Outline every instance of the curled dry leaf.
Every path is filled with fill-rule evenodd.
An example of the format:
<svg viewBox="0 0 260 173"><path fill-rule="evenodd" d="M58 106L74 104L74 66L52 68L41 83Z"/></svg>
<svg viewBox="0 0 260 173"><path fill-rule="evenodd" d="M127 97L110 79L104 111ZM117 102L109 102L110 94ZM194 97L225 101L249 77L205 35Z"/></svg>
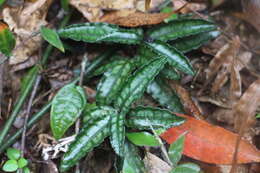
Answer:
<svg viewBox="0 0 260 173"><path fill-rule="evenodd" d="M149 13L139 12L135 10L123 10L121 11L117 11L109 13L103 16L100 20L102 22L106 22L119 25L122 26L130 27L134 27L146 25L152 25L161 23L164 19L168 18L171 14L172 13Z"/></svg>
<svg viewBox="0 0 260 173"><path fill-rule="evenodd" d="M250 85L249 87L240 99L234 106L233 110L233 114L235 118L235 129L236 129L240 128L242 124L247 124L249 127L255 120L255 116L257 107L260 105L260 79Z"/></svg>
<svg viewBox="0 0 260 173"><path fill-rule="evenodd" d="M128 11L127 13L128 10L138 11L142 11L142 12L146 11L146 0L70 0L70 4L76 8L82 13L85 18L92 22L98 22L103 15L104 14L103 10L117 10L116 12L119 12L119 14L124 13L125 9L127 15ZM162 2L164 1L162 0L151 0L149 8L153 8ZM119 15L117 13L113 14L115 16ZM140 15L139 12L138 15Z"/></svg>
<svg viewBox="0 0 260 173"><path fill-rule="evenodd" d="M9 7L5 7L2 12L3 16L3 20L7 23L16 36L16 46L13 52L13 56L10 57L9 64L17 64L26 61L30 56L34 55L37 50L39 49L41 40L41 36L36 34L39 30L41 25L46 25L47 23L45 20L47 12L52 0L39 0L33 3L31 2L25 2L22 10L18 7L13 8Z"/></svg>
<svg viewBox="0 0 260 173"><path fill-rule="evenodd" d="M206 70L207 81L209 81L205 84L207 84L216 76L211 89L212 93L216 93L217 92L225 85L228 80L229 76L230 73L231 75L231 84L230 88L232 93L231 94L231 98L238 98L241 94L241 81L239 72L243 67L244 69L244 65L248 64L251 59L252 55L251 53L247 52L243 52L239 54L240 44L240 42L239 37L235 37L231 42L225 45L218 51L216 55L211 61L208 68Z"/></svg>
<svg viewBox="0 0 260 173"><path fill-rule="evenodd" d="M207 163L220 164L232 164L233 155L235 150L235 145L238 135L222 128L217 126L212 125L206 122L207 121L198 120L186 115L175 113L179 116L186 118L186 122L179 126L171 128L161 135L162 138L168 142L166 143L172 144L178 137L180 135L187 131L184 147L183 154L194 159L202 161ZM244 163L256 162L260 162L260 151L258 150L251 144L245 140L241 140L238 152L237 163L241 164Z"/></svg>
<svg viewBox="0 0 260 173"><path fill-rule="evenodd" d="M103 11L101 10L109 10L136 9L137 6L135 5L139 4L139 8L143 9L144 11L144 0L115 0L117 1L111 0L71 0L70 3L73 6L79 10L84 16L86 18L90 21L92 22L94 21L98 21L101 16L103 15ZM140 4L142 4L142 7L140 7Z"/></svg>
<svg viewBox="0 0 260 173"><path fill-rule="evenodd" d="M181 9L179 11L184 14L186 14L190 12L197 11L201 11L206 9L206 4L204 3L196 3L188 2L185 0L172 0L173 5L175 10Z"/></svg>

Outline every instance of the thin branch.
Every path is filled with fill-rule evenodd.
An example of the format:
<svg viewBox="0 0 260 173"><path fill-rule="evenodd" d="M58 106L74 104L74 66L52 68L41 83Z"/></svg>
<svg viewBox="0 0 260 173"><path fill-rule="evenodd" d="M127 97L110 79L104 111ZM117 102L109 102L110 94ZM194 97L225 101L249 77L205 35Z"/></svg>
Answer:
<svg viewBox="0 0 260 173"><path fill-rule="evenodd" d="M21 157L25 156L24 155L25 143L26 133L26 129L30 113L31 113L32 104L36 94L37 89L38 89L41 78L41 76L37 76L37 77L32 93L29 100L28 106L26 112L26 114L23 126L23 130L21 142Z"/></svg>
<svg viewBox="0 0 260 173"><path fill-rule="evenodd" d="M81 88L83 83L85 71L87 62L87 53L85 53L83 57L83 59L81 65L81 70L79 82L79 86L80 84ZM75 129L76 134L80 133L79 132L80 124L80 120L79 118L76 122ZM78 162L76 166L76 171L74 172L79 173L80 173L80 167Z"/></svg>

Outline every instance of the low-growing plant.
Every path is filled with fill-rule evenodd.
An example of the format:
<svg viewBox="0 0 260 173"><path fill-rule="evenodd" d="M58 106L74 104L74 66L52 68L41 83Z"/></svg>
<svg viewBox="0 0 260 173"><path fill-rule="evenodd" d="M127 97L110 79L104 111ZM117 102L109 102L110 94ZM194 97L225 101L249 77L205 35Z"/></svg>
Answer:
<svg viewBox="0 0 260 173"><path fill-rule="evenodd" d="M92 62L96 68L88 70L91 65L87 66L88 78L103 75L97 86L96 101L94 104L87 103L87 97L82 87L78 85L74 82L65 86L57 93L52 102L51 113L51 127L54 137L57 139L61 138L71 126L75 123L78 118L82 119L82 126L74 141L69 145L69 149L62 158L60 166L60 171L65 172L78 163L81 158L82 158L95 147L101 144L105 138L109 137L113 149L122 161L121 163L132 162L142 166L142 160L138 157L129 157L132 155L136 155L135 146L125 140L125 136L131 139L131 134L125 132L132 129L137 130L165 129L185 123L185 119L177 116L172 112L184 113L180 100L173 90L170 88L165 79L179 80L182 72L189 75L194 75L195 73L188 59L184 54L185 53L197 48L207 41L215 37L219 34L215 24L206 20L185 18L176 20L157 26L145 29L139 28L122 28L115 25L104 23L90 23L76 24L51 32L43 28L42 34L49 34L54 33L54 36L43 36L47 41L62 50L64 50L57 37L92 43L126 44L129 46L134 45L133 48L137 48L137 54L134 58L130 58L112 55L105 61L97 59ZM141 99L145 92L149 94L160 104L162 108L154 107L144 107L142 103L134 104L136 101ZM172 172L177 173L189 166L185 165L175 166ZM145 172L144 166L133 167L133 172ZM172 154L175 143L169 150L169 156L174 155L171 160L176 164L178 160L173 161L176 154ZM54 42L58 40L59 44Z"/></svg>
<svg viewBox="0 0 260 173"><path fill-rule="evenodd" d="M21 151L17 149L13 148L8 148L6 154L9 160L8 160L4 163L3 168L2 166L3 171L8 172L18 172L20 168L23 172L24 173L30 173L30 171L28 167L28 161L23 157L21 157Z"/></svg>

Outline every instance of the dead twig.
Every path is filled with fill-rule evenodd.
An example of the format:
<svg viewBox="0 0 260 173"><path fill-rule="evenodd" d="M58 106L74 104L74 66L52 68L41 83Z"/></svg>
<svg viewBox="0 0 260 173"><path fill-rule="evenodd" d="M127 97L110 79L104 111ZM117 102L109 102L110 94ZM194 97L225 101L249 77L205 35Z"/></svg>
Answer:
<svg viewBox="0 0 260 173"><path fill-rule="evenodd" d="M37 89L38 89L41 78L41 76L37 76L35 84L33 88L33 90L29 100L28 106L26 112L25 120L23 126L23 130L21 142L21 157L25 156L24 155L25 144L26 132L27 123L29 118L29 116L31 112L32 104L36 94Z"/></svg>

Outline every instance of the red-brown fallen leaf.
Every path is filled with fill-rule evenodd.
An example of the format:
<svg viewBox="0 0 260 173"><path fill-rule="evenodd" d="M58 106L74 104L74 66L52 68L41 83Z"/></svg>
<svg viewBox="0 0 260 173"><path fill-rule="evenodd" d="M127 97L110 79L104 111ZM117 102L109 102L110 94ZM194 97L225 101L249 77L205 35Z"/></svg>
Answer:
<svg viewBox="0 0 260 173"><path fill-rule="evenodd" d="M181 114L177 114L178 116L185 117L186 121L183 125L171 128L160 136L170 144L174 142L177 138L177 137L185 132L187 132L185 141L183 154L194 159L209 163L218 164L232 164L233 154L234 153L236 140L238 135L222 128L217 126L212 125L204 121L193 118L186 115ZM260 162L260 151L256 149L253 145L242 139L241 141L238 153L237 161L239 164L244 163L256 162Z"/></svg>

